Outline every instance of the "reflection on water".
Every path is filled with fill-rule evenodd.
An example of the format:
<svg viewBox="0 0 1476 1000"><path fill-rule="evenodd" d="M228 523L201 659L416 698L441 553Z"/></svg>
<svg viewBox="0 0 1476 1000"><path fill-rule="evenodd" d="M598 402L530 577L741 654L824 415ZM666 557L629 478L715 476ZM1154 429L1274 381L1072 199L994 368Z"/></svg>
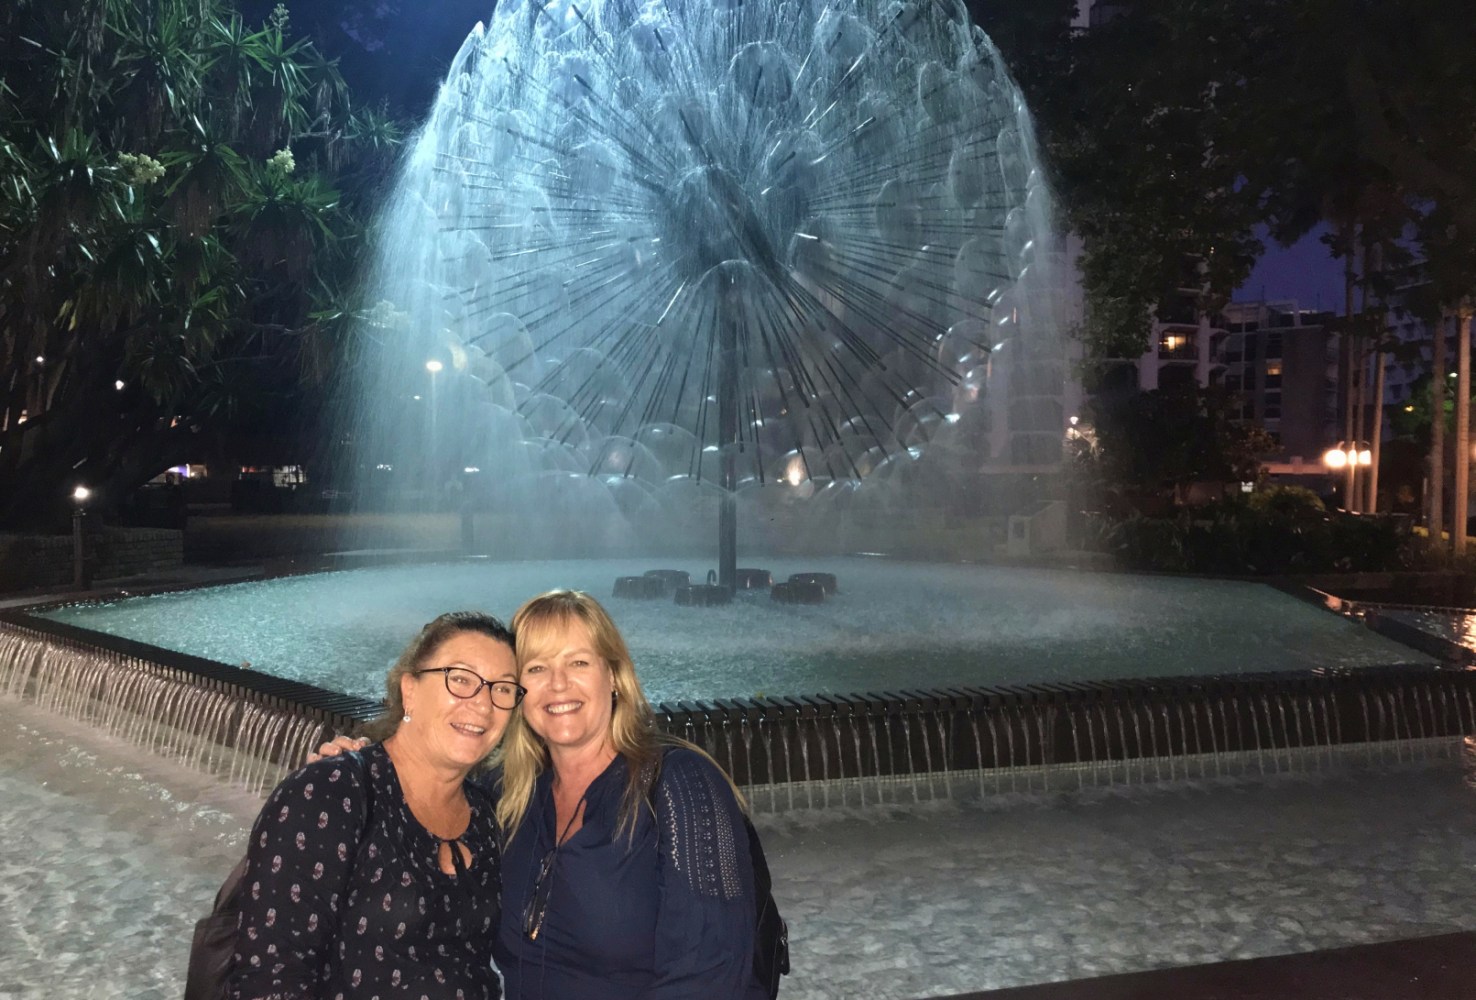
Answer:
<svg viewBox="0 0 1476 1000"><path fill-rule="evenodd" d="M1472 650L1476 650L1476 612L1462 609L1432 608L1379 608L1378 613L1382 616L1414 627Z"/></svg>

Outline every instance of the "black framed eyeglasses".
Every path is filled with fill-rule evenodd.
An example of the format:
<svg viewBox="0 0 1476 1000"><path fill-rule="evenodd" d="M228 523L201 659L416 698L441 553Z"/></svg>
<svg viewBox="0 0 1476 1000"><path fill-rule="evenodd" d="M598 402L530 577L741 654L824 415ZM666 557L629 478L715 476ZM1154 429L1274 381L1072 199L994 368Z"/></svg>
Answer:
<svg viewBox="0 0 1476 1000"><path fill-rule="evenodd" d="M526 689L515 682L503 680L485 680L472 670L460 667L425 668L416 672L417 676L429 673L442 673L447 691L459 699L471 699L476 697L484 687L489 690L492 703L497 708L511 710L517 707L526 694Z"/></svg>

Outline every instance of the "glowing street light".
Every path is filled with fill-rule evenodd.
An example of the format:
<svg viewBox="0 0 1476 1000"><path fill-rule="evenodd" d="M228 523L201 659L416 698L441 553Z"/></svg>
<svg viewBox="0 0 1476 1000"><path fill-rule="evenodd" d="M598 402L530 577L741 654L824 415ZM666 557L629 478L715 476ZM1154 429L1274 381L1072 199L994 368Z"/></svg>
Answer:
<svg viewBox="0 0 1476 1000"><path fill-rule="evenodd" d="M424 364L427 371L434 375L443 370L443 363L437 359L430 359Z"/></svg>
<svg viewBox="0 0 1476 1000"><path fill-rule="evenodd" d="M1351 465L1357 467L1361 466L1365 467L1371 465L1372 460L1371 449L1364 447L1346 446L1341 442L1336 446L1326 451L1322 457L1323 464L1330 469L1341 470Z"/></svg>
<svg viewBox="0 0 1476 1000"><path fill-rule="evenodd" d="M86 502L93 497L93 491L85 485L79 483L69 495L74 504L72 524L73 528L73 552L74 586L76 590L86 590L90 585L90 568L86 560L84 523L86 516Z"/></svg>
<svg viewBox="0 0 1476 1000"><path fill-rule="evenodd" d="M1345 494L1345 506L1349 513L1357 513L1356 482L1361 467L1365 470L1364 475L1368 474L1367 469L1372 463L1372 452L1368 446L1358 442L1339 442L1336 446L1326 451L1322 457L1323 464L1332 472L1346 473Z"/></svg>

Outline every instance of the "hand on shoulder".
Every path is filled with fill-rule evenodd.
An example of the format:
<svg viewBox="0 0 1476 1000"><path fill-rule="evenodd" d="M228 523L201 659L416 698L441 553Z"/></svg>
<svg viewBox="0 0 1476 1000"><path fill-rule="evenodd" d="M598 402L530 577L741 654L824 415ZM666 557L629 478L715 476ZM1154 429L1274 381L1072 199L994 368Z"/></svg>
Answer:
<svg viewBox="0 0 1476 1000"><path fill-rule="evenodd" d="M346 751L358 750L367 746L372 741L363 737L352 737L340 734L331 741L320 745L316 753L310 752L307 756L307 763L314 763L323 759L337 756Z"/></svg>

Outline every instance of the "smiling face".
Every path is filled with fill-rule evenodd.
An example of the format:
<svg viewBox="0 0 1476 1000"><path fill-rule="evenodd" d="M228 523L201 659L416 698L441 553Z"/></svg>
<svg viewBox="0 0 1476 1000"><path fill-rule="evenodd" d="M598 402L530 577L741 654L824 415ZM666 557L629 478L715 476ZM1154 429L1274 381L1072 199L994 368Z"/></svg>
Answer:
<svg viewBox="0 0 1476 1000"><path fill-rule="evenodd" d="M471 698L458 698L448 690L444 672L405 674L399 683L406 712L413 720L400 726L395 738L413 741L428 758L443 765L469 768L484 759L501 739L512 711L494 707L488 688L484 688ZM422 672L451 666L469 670L485 681L515 682L517 671L514 651L505 643L478 632L461 631L444 640L420 665Z"/></svg>
<svg viewBox="0 0 1476 1000"><path fill-rule="evenodd" d="M612 672L606 661L598 655L588 627L578 619L570 618L558 628L552 629L525 655L519 679L528 692L522 706L523 717L529 726L548 746L552 753L603 749L611 746Z"/></svg>

